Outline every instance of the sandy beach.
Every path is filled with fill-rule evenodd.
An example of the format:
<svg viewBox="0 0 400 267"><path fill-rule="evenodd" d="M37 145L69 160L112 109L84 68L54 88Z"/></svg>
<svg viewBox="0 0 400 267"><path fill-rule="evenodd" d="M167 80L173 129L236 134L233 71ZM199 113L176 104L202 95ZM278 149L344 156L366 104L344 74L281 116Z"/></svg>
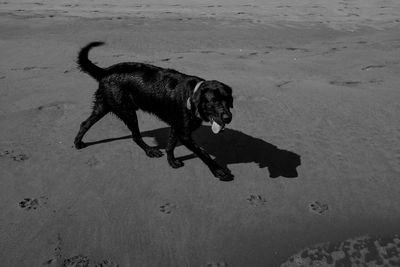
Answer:
<svg viewBox="0 0 400 267"><path fill-rule="evenodd" d="M126 1L9 0L0 3L0 267L57 266L118 266L122 267L151 266L271 267L278 266L400 266L400 48L400 4L396 1L349 0L217 1ZM75 62L79 49L91 41L105 41L106 45L92 50L89 58L102 67L125 61L144 62L227 84L233 88L234 96L233 120L222 134L214 135L206 123L195 134L194 139L220 163L229 167L235 176L232 182L223 182L213 177L206 165L182 146L177 147L176 155L184 158L185 167L172 170L165 157L151 159L132 141L129 129L113 115L107 115L88 132L84 139L90 146L81 150L74 149L73 141L81 122L89 116L97 82L77 69ZM139 112L139 126L146 143L165 149L168 126L151 115ZM295 154L301 157L301 166L293 166L291 160Z"/></svg>

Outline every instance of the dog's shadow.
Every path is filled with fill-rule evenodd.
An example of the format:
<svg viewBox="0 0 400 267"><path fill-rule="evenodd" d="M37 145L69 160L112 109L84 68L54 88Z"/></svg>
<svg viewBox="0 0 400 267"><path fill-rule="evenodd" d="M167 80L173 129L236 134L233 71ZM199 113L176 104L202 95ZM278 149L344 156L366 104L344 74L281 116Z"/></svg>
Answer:
<svg viewBox="0 0 400 267"><path fill-rule="evenodd" d="M298 176L297 167L301 165L301 160L299 155L293 152L281 149L258 138L255 138L239 131L231 129L226 129L220 134L213 134L209 126L201 126L193 135L194 140L198 144L214 157L217 162L225 167L230 164L243 163L256 163L261 168L267 167L271 178L275 178L280 176L290 178L294 178ZM142 137L147 137L154 138L158 148L165 149L169 134L170 128L166 127L148 131L142 132ZM131 138L131 136L123 136L125 137L107 139L94 142L85 143L87 146L124 139ZM178 158L184 160L195 158L195 155L191 154L189 155Z"/></svg>
<svg viewBox="0 0 400 267"><path fill-rule="evenodd" d="M196 142L209 153L214 156L216 161L225 167L230 164L241 163L249 163L254 162L261 168L267 167L271 178L275 178L281 176L289 178L294 178L298 176L296 168L301 164L300 156L290 151L280 149L273 145L266 142L261 139L255 138L239 131L231 129L226 129L220 134L213 134L210 127L202 126L195 131L193 137ZM169 128L162 128L141 133L143 137L153 137L159 148L164 149L168 140ZM193 155L181 157L184 160L196 157Z"/></svg>

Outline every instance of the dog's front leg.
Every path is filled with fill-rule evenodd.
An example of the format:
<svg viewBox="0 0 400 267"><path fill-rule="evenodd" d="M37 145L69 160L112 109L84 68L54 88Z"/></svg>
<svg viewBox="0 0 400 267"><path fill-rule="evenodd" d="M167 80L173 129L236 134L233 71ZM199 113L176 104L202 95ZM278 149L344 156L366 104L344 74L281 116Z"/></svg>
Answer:
<svg viewBox="0 0 400 267"><path fill-rule="evenodd" d="M167 159L169 164L172 168L178 168L184 166L184 164L182 160L178 159L175 158L174 154L174 150L177 144L178 140L178 138L174 129L171 127L167 145L166 148Z"/></svg>
<svg viewBox="0 0 400 267"><path fill-rule="evenodd" d="M205 150L200 147L194 142L190 136L179 136L179 139L182 143L184 145L190 150L198 156L209 168L213 175L223 181L232 181L234 176L231 173L229 169L225 168L222 167L215 162Z"/></svg>

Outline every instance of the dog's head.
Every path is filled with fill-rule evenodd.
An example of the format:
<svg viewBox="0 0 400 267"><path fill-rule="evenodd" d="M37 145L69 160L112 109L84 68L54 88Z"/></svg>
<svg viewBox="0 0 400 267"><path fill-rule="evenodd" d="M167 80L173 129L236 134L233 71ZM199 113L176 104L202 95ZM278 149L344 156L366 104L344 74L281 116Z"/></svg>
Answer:
<svg viewBox="0 0 400 267"><path fill-rule="evenodd" d="M217 133L224 129L225 125L231 122L232 118L232 113L230 112L230 108L233 108L233 104L232 89L228 86L220 82L212 80L214 81L204 81L197 90L192 97L192 101L195 107L199 117L204 121L211 123L213 132Z"/></svg>

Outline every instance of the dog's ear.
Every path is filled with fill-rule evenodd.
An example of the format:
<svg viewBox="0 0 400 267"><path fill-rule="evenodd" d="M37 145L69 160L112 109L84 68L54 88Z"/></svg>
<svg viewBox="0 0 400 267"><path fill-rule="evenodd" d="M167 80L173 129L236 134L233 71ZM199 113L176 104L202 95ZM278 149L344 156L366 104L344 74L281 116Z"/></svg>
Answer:
<svg viewBox="0 0 400 267"><path fill-rule="evenodd" d="M229 96L228 101L228 106L229 108L233 108L233 97L231 96Z"/></svg>
<svg viewBox="0 0 400 267"><path fill-rule="evenodd" d="M229 108L233 108L233 103L232 88L226 85L223 88L222 92L220 93L226 97L228 106Z"/></svg>

